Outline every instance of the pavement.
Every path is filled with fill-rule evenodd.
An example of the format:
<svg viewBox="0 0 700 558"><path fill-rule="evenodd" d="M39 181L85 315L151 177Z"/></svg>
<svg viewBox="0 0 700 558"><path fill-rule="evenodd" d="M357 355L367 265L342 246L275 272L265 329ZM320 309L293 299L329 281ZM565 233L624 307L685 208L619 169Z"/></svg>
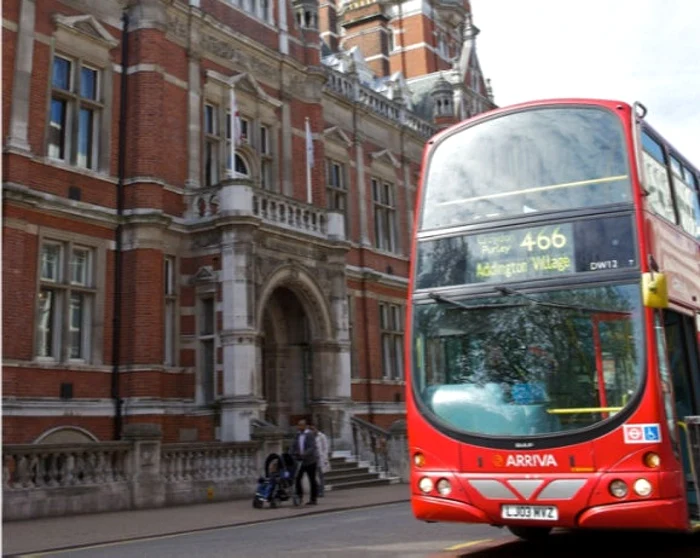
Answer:
<svg viewBox="0 0 700 558"><path fill-rule="evenodd" d="M317 506L294 507L288 502L273 510L266 506L262 509L253 509L252 504L252 495L249 499L150 509L55 517L23 521L2 522L2 548L3 556L41 553L74 547L116 542L206 530L285 519L292 517L382 505L390 503L407 502L410 498L409 487L405 484L389 485L327 492Z"/></svg>

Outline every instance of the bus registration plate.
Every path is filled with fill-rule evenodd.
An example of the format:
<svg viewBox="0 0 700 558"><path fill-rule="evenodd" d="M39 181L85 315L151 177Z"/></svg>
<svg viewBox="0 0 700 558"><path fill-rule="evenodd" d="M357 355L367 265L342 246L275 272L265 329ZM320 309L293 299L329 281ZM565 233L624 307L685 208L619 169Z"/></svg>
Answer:
<svg viewBox="0 0 700 558"><path fill-rule="evenodd" d="M558 520L558 509L554 506L541 506L519 505L503 505L501 511L502 515L502 519L542 520L543 521L554 521Z"/></svg>

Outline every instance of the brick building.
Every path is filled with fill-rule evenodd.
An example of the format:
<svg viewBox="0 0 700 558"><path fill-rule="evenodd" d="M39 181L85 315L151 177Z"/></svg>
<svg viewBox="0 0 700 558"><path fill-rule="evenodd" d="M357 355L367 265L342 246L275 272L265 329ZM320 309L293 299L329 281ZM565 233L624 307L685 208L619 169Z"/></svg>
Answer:
<svg viewBox="0 0 700 558"><path fill-rule="evenodd" d="M490 90L479 69L468 2L411 0L391 4L364 0L345 4L305 0L3 0L3 442L19 443L116 438L126 422L160 423L165 440L248 440L251 421L262 420L283 426L303 415L311 415L338 440L348 438L347 417L353 413L386 427L403 414L403 316L412 212L423 144L438 128L494 106ZM233 94L239 116L233 127L229 118Z"/></svg>

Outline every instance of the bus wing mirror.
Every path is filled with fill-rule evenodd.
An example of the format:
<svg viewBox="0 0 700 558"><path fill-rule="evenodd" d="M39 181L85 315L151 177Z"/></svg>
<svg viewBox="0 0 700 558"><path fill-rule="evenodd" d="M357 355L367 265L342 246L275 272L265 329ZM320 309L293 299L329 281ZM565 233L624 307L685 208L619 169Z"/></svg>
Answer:
<svg viewBox="0 0 700 558"><path fill-rule="evenodd" d="M669 304L666 276L664 273L654 272L642 273L643 304L647 307L660 309L667 308Z"/></svg>

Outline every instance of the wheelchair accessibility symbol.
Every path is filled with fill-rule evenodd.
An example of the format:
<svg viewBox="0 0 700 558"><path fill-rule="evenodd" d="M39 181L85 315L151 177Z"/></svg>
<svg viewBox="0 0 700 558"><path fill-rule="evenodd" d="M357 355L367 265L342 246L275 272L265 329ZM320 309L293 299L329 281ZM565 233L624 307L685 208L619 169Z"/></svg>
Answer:
<svg viewBox="0 0 700 558"><path fill-rule="evenodd" d="M650 443L657 443L661 441L660 424L627 424L623 426L624 438L625 443L629 444Z"/></svg>
<svg viewBox="0 0 700 558"><path fill-rule="evenodd" d="M644 428L644 440L650 442L656 442L660 441L660 430L658 425L646 425Z"/></svg>

